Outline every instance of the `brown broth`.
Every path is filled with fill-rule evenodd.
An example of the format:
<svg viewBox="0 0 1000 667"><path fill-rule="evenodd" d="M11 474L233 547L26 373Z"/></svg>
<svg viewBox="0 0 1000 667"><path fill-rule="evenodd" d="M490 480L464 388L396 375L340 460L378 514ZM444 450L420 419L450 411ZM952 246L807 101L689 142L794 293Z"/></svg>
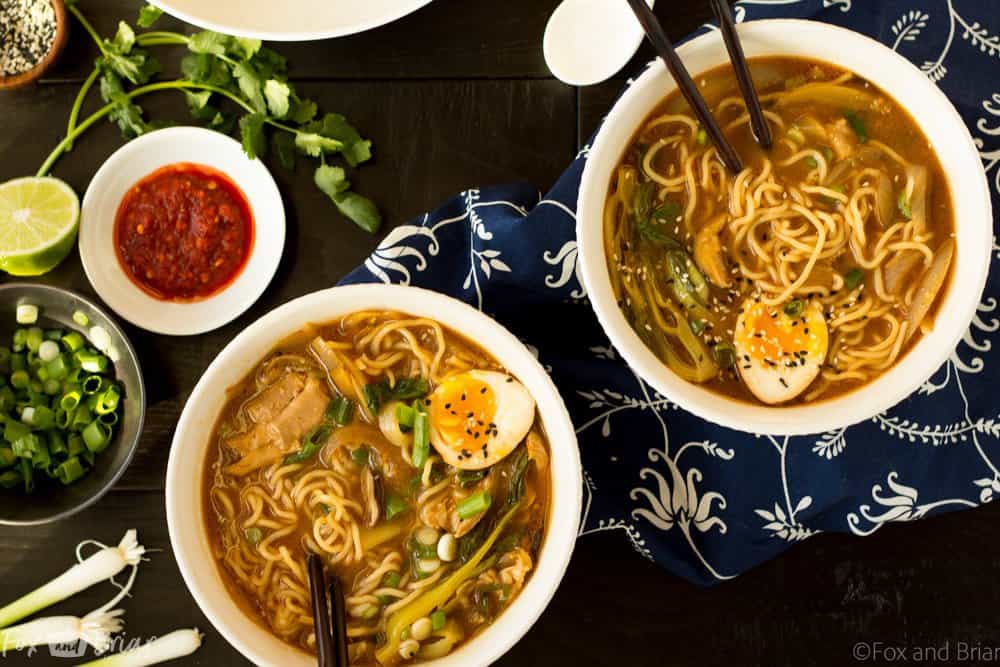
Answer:
<svg viewBox="0 0 1000 667"><path fill-rule="evenodd" d="M795 102L778 109L768 95L794 89L808 83L833 81L848 71L828 63L789 57L751 58L751 70L765 109L778 113L785 125L784 130L771 121L776 143L768 153L758 145L747 122L730 127L745 110L728 100L741 97L730 65L726 64L694 78L725 135L744 161L757 174L769 157L778 182L800 183L814 167L801 160L784 167L777 164L792 152L779 142L790 127L809 122L809 117L826 129L852 113L861 120L868 141L862 141L855 130L857 147L871 146L872 140L884 143L909 162L928 168L930 191L927 210L927 228L932 234L931 251L954 235L954 217L947 179L925 136L909 113L886 93L858 76L840 85L876 99L872 107L848 111L835 103ZM609 186L609 199L618 191L621 166L634 168L641 179L647 179L641 162L650 146L662 139L674 138L680 131L677 123L648 127L651 121L665 114L692 114L685 100L675 90L647 117L627 148ZM743 299L755 294L751 279L738 279L731 291L712 284L709 306L716 319L710 331L699 334L706 345L715 344L714 336L720 334L721 341L731 340ZM680 241L690 255L697 232L727 210L725 200L712 201L707 195L700 197L689 223L666 227L665 232ZM733 369L705 382L703 386L729 398L752 403L760 403ZM647 242L640 233L633 233L630 250L638 257L646 256L650 266L661 267L662 243ZM617 248L607 247L607 241L616 232L605 229L606 249L613 284L620 284L622 274L643 275L635 267L616 259ZM619 305L637 333L666 363L666 359L643 330L643 319L630 308L629 301L619 293ZM837 256L821 263L824 270L845 274L857 266L847 247ZM678 144L660 150L651 161L652 168L664 173L678 162ZM832 383L819 400L826 400L854 390L874 378L877 374L862 380L845 380ZM884 326L867 325L863 345L873 345L887 335ZM885 157L880 168L888 170L897 188L904 174L900 165ZM671 199L683 212L689 197L683 193L655 199L653 209ZM947 280L922 323L930 325L947 287ZM625 211L604 225L638 225ZM917 333L902 345L895 364L916 344L921 334ZM878 231L869 219L867 252L871 252ZM865 278L862 299L874 297L873 280ZM819 208L828 212L837 211L836 201L825 205L820 197ZM906 304L899 303L891 313L905 319ZM824 143L806 136L802 149ZM790 402L806 402L807 390ZM839 159L829 162L832 175ZM732 255L726 257L729 267L734 267ZM956 263L952 257L950 275Z"/></svg>
<svg viewBox="0 0 1000 667"><path fill-rule="evenodd" d="M225 467L237 460L225 439L246 428L245 406L261 392L254 378L269 362L297 357L311 361L314 374L326 375L322 367L309 352L309 344L317 335L327 340L354 345L373 320L380 323L411 319L402 313L373 311L373 319L345 327L342 321L319 326L311 326L281 342L249 375L228 391L228 400L213 430L213 440L202 473L205 531L227 590L252 619L294 647L311 653L310 629L299 625L292 633L275 627L272 605L248 587L223 558L233 548L234 530L223 508L212 494L213 489L222 488L240 491L275 470L267 466L240 478L226 472ZM350 423L338 429L342 433L355 428L361 435L334 446L337 429L322 453L288 476L293 481L318 470L330 470L339 452L367 446L377 458L386 493L406 500L411 509L390 521L385 520L384 509L380 524L398 527L397 537L365 551L377 555L397 549L406 555L408 540L422 522L415 500L422 490L417 471L405 461L398 447L376 440L377 425L371 425L356 405ZM523 549L535 566L542 545L549 511L550 481L547 466L541 471L535 459L527 468L523 498L500 536L512 550ZM475 369L503 371L502 367L483 349L452 331L442 330L449 355ZM460 606L447 618L459 624L464 643L487 627L511 603L523 586L524 580L484 615L486 620ZM291 533L269 543L269 549L286 549L304 568L306 538L312 534L314 517L303 511L297 513L297 526ZM511 491L505 485L516 452L525 448L523 441L517 450L492 466L486 479L471 487L470 493L484 486L490 489L496 505ZM329 564L327 568L335 574L348 594L371 569L369 561ZM458 489L456 472L439 462L435 467L441 479L453 479L444 494ZM390 366L396 378L409 377L413 360L407 357ZM346 498L363 498L359 475L349 479ZM378 665L369 649L360 657L352 657L351 665ZM481 526L495 525L502 508L494 506L487 511ZM547 458L548 446L537 414L531 431L540 437ZM245 499L240 501L237 517L243 521L251 511ZM361 355L354 346L344 352L355 363ZM495 564L472 581L476 582L500 567ZM443 579L462 563L444 564L448 569ZM418 335L420 342L430 344L432 336ZM370 377L373 383L388 377L384 373ZM277 516L266 507L264 516L273 520ZM253 573L260 576L263 563L257 563ZM500 597L490 590L482 598ZM384 632L384 617L376 619ZM412 565L405 561L400 569L407 570ZM475 533L475 527L459 542ZM507 552L498 553L500 563Z"/></svg>

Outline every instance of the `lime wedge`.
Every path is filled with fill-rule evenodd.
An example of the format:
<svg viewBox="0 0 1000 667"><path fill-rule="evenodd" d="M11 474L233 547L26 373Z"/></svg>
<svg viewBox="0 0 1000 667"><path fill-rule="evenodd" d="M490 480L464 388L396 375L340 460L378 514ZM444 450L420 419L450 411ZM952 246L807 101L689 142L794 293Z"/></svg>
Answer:
<svg viewBox="0 0 1000 667"><path fill-rule="evenodd" d="M24 177L0 184L0 269L12 275L28 276L46 273L60 263L72 249L77 233L80 206L78 198L70 186L58 179L50 177Z"/></svg>

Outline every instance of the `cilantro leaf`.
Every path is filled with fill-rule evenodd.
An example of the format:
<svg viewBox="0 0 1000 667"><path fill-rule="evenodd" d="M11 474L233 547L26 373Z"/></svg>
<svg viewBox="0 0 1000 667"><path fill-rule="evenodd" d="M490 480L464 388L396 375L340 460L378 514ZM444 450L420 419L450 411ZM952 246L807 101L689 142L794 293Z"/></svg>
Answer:
<svg viewBox="0 0 1000 667"><path fill-rule="evenodd" d="M249 62L239 62L233 68L233 74L239 86L240 90L255 111L262 113L267 112L267 107L262 90L262 81L255 69Z"/></svg>
<svg viewBox="0 0 1000 667"><path fill-rule="evenodd" d="M227 88L231 82L229 70L225 63L213 55L192 53L186 55L181 61L181 71L188 80L198 83L202 83Z"/></svg>
<svg viewBox="0 0 1000 667"><path fill-rule="evenodd" d="M343 145L341 150L349 165L355 166L371 158L371 142L363 139L358 131L348 123L344 115L333 113L327 113L321 120L310 123L307 130L338 141Z"/></svg>
<svg viewBox="0 0 1000 667"><path fill-rule="evenodd" d="M250 60L254 67L264 79L278 78L284 75L287 70L287 62L285 58L275 51L267 47L261 47L253 56Z"/></svg>
<svg viewBox="0 0 1000 667"><path fill-rule="evenodd" d="M346 173L344 169L340 167L327 165L322 165L314 172L314 181L316 185L323 193L332 198L339 195L350 187L350 183L346 179Z"/></svg>
<svg viewBox="0 0 1000 667"><path fill-rule="evenodd" d="M261 113L253 113L242 117L239 122L243 149L249 158L253 159L266 154L267 144L263 127L266 119L265 115Z"/></svg>
<svg viewBox="0 0 1000 667"><path fill-rule="evenodd" d="M191 35L188 45L189 50L195 53L209 54L218 56L225 55L228 48L233 38L227 35L208 30L206 30Z"/></svg>
<svg viewBox="0 0 1000 667"><path fill-rule="evenodd" d="M148 82L150 78L160 70L159 62L149 57L143 50L135 49L130 54L124 55L110 51L102 59L114 72L135 84L139 85Z"/></svg>
<svg viewBox="0 0 1000 667"><path fill-rule="evenodd" d="M305 132L298 132L295 136L295 145L300 151L309 156L314 157L320 157L326 153L331 153L339 151L344 146L341 142L315 133Z"/></svg>
<svg viewBox="0 0 1000 667"><path fill-rule="evenodd" d="M310 99L303 100L294 95L292 97L291 108L288 117L295 122L299 124L305 124L312 120L315 116L318 110L316 103Z"/></svg>
<svg viewBox="0 0 1000 667"><path fill-rule="evenodd" d="M249 60L262 48L262 42L258 39L239 37L233 37L229 46L230 53L244 60Z"/></svg>
<svg viewBox="0 0 1000 667"><path fill-rule="evenodd" d="M115 93L110 100L114 105L108 116L109 120L117 124L123 136L127 139L138 137L151 129L144 120L142 108L135 104L122 93Z"/></svg>
<svg viewBox="0 0 1000 667"><path fill-rule="evenodd" d="M364 230L374 234L381 226L381 217L373 202L364 196L348 191L350 185L346 178L346 174L343 168L329 165L321 165L314 174L314 181L318 188L332 200L340 212Z"/></svg>
<svg viewBox="0 0 1000 667"><path fill-rule="evenodd" d="M237 115L233 113L219 110L215 114L209 122L211 128L224 134L230 134L236 126L237 122Z"/></svg>
<svg viewBox="0 0 1000 667"><path fill-rule="evenodd" d="M286 117L290 109L290 98L291 90L288 84L279 81L275 79L269 79L264 83L263 92L267 103L267 107L273 117L280 119Z"/></svg>
<svg viewBox="0 0 1000 667"><path fill-rule="evenodd" d="M296 156L296 152L293 135L286 132L274 132L272 143L274 150L278 157L280 164L285 168L291 171L295 169Z"/></svg>
<svg viewBox="0 0 1000 667"><path fill-rule="evenodd" d="M219 113L219 109L213 105L209 103L212 93L211 91L203 91L197 92L185 91L185 96L191 115L195 118L202 121L210 121Z"/></svg>
<svg viewBox="0 0 1000 667"><path fill-rule="evenodd" d="M116 34L112 41L105 44L120 54L127 54L135 44L135 35L133 29L124 21L119 21Z"/></svg>
<svg viewBox="0 0 1000 667"><path fill-rule="evenodd" d="M140 10L137 21L137 25L143 28L149 28L162 16L163 12L162 10L151 5L146 5Z"/></svg>
<svg viewBox="0 0 1000 667"><path fill-rule="evenodd" d="M377 208L370 199L354 192L346 191L332 198L339 211L362 229L373 234L377 232L381 224L381 217Z"/></svg>

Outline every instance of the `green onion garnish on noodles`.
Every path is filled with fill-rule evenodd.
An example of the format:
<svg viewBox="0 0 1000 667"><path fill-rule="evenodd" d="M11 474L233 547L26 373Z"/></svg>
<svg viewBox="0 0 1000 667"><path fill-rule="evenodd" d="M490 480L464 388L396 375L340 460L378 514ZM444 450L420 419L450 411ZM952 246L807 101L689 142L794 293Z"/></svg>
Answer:
<svg viewBox="0 0 1000 667"><path fill-rule="evenodd" d="M413 466L421 470L430 454L429 421L429 417L422 403L418 400L414 404L415 416L414 414L413 430L414 438L411 458Z"/></svg>
<svg viewBox="0 0 1000 667"><path fill-rule="evenodd" d="M466 520L485 512L491 505L492 499L489 493L484 490L481 490L469 496L461 501L457 504L457 513L461 519Z"/></svg>

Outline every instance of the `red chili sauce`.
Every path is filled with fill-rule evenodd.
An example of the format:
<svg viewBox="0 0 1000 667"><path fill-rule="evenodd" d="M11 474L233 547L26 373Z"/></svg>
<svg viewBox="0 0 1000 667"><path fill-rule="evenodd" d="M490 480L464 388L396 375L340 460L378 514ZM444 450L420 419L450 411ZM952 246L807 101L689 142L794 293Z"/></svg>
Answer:
<svg viewBox="0 0 1000 667"><path fill-rule="evenodd" d="M114 241L119 262L136 285L158 299L175 301L194 300L211 296L230 284L241 272L249 259L254 241L254 221L246 196L225 174L206 166L188 163L178 163L163 167L144 177L127 192L118 209L114 230Z"/></svg>

